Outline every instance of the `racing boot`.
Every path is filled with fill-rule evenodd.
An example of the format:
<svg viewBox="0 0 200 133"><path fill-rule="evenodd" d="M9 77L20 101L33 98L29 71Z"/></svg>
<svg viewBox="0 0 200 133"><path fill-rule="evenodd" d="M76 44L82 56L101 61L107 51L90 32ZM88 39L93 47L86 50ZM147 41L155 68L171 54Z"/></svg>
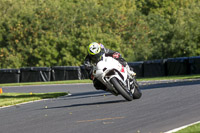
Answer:
<svg viewBox="0 0 200 133"><path fill-rule="evenodd" d="M126 68L128 73L131 78L134 78L136 75L136 73L131 70L128 64L126 64Z"/></svg>

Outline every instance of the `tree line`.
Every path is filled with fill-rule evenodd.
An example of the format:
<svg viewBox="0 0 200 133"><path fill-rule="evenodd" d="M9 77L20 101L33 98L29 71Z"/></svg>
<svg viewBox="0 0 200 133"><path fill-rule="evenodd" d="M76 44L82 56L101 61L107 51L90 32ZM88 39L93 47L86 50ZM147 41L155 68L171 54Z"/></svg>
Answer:
<svg viewBox="0 0 200 133"><path fill-rule="evenodd" d="M92 42L100 42L110 49L120 52L128 62L179 57L188 56L198 56L200 53L200 0L61 0L57 1L51 0L0 0L0 68L16 68L34 66L78 66L82 64L87 53L87 46Z"/></svg>

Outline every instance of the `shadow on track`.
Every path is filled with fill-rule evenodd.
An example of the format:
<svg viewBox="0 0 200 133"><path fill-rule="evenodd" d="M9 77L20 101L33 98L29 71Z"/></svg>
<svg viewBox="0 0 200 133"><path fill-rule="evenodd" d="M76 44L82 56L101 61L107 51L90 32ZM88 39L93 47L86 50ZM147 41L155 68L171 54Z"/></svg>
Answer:
<svg viewBox="0 0 200 133"><path fill-rule="evenodd" d="M162 83L162 80L159 84L159 81L149 83L148 85L140 85L142 90L149 89L165 88L168 87L166 88L173 87L182 86L195 85L200 84L200 80L199 79L197 80L191 80L183 81L185 80L181 81L172 81L166 82L166 81Z"/></svg>
<svg viewBox="0 0 200 133"><path fill-rule="evenodd" d="M107 92L103 91L99 90L101 91L84 92L78 93L73 94L69 96L65 96L58 100L69 100L80 99L80 100L84 98L88 98L103 97L105 94L106 96L113 95ZM109 101L98 102L84 103L80 103L63 106L51 107L45 108L48 109L53 109L66 108L79 107L90 106L95 105L99 105L112 104L117 103L128 102L125 100L113 100Z"/></svg>
<svg viewBox="0 0 200 133"><path fill-rule="evenodd" d="M76 104L63 106L53 107L46 108L48 109L52 109L65 108L79 107L86 106L99 105L112 104L116 103L129 102L125 100L115 100L111 101L99 102L92 103L88 103Z"/></svg>
<svg viewBox="0 0 200 133"><path fill-rule="evenodd" d="M61 100L68 100L77 99L81 99L91 97L89 98L98 97L102 97L104 95L108 96L109 95L113 95L105 91L103 91L99 90L101 91L96 91L86 92L76 93L72 93L70 96L66 96L68 97Z"/></svg>

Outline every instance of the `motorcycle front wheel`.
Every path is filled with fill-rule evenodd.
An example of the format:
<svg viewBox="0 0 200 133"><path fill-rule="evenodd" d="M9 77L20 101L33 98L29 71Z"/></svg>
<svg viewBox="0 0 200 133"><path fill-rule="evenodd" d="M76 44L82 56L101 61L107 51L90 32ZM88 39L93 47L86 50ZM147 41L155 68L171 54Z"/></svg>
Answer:
<svg viewBox="0 0 200 133"><path fill-rule="evenodd" d="M140 89L139 85L135 79L134 82L135 83L133 83L135 87L134 90L135 88L133 95L133 99L140 99L142 95L142 93Z"/></svg>
<svg viewBox="0 0 200 133"><path fill-rule="evenodd" d="M133 98L132 94L125 89L123 87L115 77L114 76L111 80L110 78L110 81L113 85L116 90L128 101L132 101L133 99Z"/></svg>

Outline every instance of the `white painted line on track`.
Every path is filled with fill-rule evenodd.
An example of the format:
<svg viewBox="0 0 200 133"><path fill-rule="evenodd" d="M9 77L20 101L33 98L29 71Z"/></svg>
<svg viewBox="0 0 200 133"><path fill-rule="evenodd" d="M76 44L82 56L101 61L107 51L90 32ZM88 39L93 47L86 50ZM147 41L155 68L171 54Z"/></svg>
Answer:
<svg viewBox="0 0 200 133"><path fill-rule="evenodd" d="M51 98L45 99L37 100L26 102L21 103L13 105L11 105L0 107L0 110L6 108L13 107L17 106L16 107L18 106L27 104L32 103L43 101L45 101L49 100L62 98L64 96L61 96L56 98ZM70 94L66 95L65 96L69 96L73 95L69 93Z"/></svg>
<svg viewBox="0 0 200 133"><path fill-rule="evenodd" d="M199 121L192 123L178 128L170 130L171 131L163 132L166 133L173 133L188 127L196 124L200 123L200 121Z"/></svg>
<svg viewBox="0 0 200 133"><path fill-rule="evenodd" d="M27 104L32 103L43 101L49 100L51 99L40 99L42 100L38 100L26 102L13 105L6 106L0 107L0 109L11 107L23 105Z"/></svg>

